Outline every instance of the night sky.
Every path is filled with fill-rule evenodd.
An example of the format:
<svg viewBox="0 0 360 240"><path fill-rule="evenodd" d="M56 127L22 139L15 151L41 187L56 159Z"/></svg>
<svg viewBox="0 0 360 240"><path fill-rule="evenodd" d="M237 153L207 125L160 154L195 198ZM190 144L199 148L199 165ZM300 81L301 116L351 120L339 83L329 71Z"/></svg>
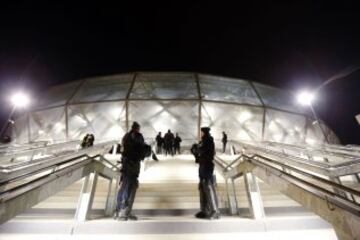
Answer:
<svg viewBox="0 0 360 240"><path fill-rule="evenodd" d="M116 5L105 4L106 1L77 3L68 4L64 1L46 1L10 1L2 2L0 6L0 79L1 124L11 108L6 98L13 89L24 88L36 96L49 86L72 81L79 78L135 71L192 71L248 79L293 91L303 88L315 88L328 79L360 66L360 8L356 1L339 1L335 3L313 0L309 1L238 1L242 4L230 4L220 0L213 4L209 1L193 1L187 5L185 1L169 1L156 3L152 1L132 1L128 3L121 1ZM338 135L343 143L360 144L360 128L354 116L360 112L360 69L347 76L335 81L321 89L320 95L314 106L318 113Z"/></svg>

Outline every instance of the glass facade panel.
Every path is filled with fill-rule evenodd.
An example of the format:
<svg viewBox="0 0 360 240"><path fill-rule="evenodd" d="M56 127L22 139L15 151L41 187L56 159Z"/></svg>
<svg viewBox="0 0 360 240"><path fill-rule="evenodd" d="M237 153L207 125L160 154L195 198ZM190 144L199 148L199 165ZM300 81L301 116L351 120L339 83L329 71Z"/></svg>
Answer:
<svg viewBox="0 0 360 240"><path fill-rule="evenodd" d="M81 81L77 81L53 87L46 91L43 97L39 101L37 105L38 110L40 108L52 107L59 106L67 104L66 103L69 99L75 92L77 88L82 81L80 80Z"/></svg>
<svg viewBox="0 0 360 240"><path fill-rule="evenodd" d="M56 108L45 110L34 112L30 114L30 141L54 141L52 142L61 141L66 141L65 110L64 106Z"/></svg>
<svg viewBox="0 0 360 240"><path fill-rule="evenodd" d="M198 94L196 82L193 74L183 73L176 73L172 74L166 73L140 73L136 75L136 80L130 95L130 99L198 99Z"/></svg>
<svg viewBox="0 0 360 240"><path fill-rule="evenodd" d="M296 113L310 114L308 108L299 106L296 101L296 97L290 92L269 86L257 83L253 82L255 83L253 83L256 89L263 101L265 105L271 107L280 109L293 112Z"/></svg>
<svg viewBox="0 0 360 240"><path fill-rule="evenodd" d="M338 138L333 131L329 128L323 123L321 123L321 127L320 128L319 122L311 119L308 119L308 126L306 136L306 143L311 144L309 145L326 143L326 139L323 133L324 131L327 137L327 141L330 143L340 143L339 139Z"/></svg>
<svg viewBox="0 0 360 240"><path fill-rule="evenodd" d="M304 116L292 114L284 112L274 110L266 109L265 125L264 140L269 141L288 143L299 143L304 142L305 138L305 130L306 120Z"/></svg>
<svg viewBox="0 0 360 240"><path fill-rule="evenodd" d="M133 79L133 74L125 74L123 75L117 75L113 76L103 77L88 79L81 87L71 101L72 102L88 102L112 100L125 99Z"/></svg>
<svg viewBox="0 0 360 240"><path fill-rule="evenodd" d="M23 115L16 119L15 123L13 126L12 130L12 134L13 140L17 143L27 143L29 139L28 138L28 118L27 114L23 114Z"/></svg>
<svg viewBox="0 0 360 240"><path fill-rule="evenodd" d="M131 101L129 104L129 125L130 127L133 121L137 121L141 126L141 131L144 135L144 137L154 139L157 133L161 131L163 135L169 129L174 133L178 132L180 136L183 140L188 139L197 139L198 123L198 103L195 101Z"/></svg>
<svg viewBox="0 0 360 240"><path fill-rule="evenodd" d="M263 108L259 107L253 107L229 104L224 104L204 102L202 105L201 114L201 126L209 126L214 139L221 140L223 130L228 134L228 139L239 140L260 141L262 134Z"/></svg>
<svg viewBox="0 0 360 240"><path fill-rule="evenodd" d="M203 75L199 75L199 79L201 92L203 99L208 100L213 100L231 102L252 104L255 105L261 105L261 102L257 96L256 93L248 81L237 79L226 78L217 76Z"/></svg>
<svg viewBox="0 0 360 240"><path fill-rule="evenodd" d="M105 103L81 104L73 105L68 107L69 139L75 140L82 139L85 134L90 133L94 134L95 138L95 141L101 139L102 141L107 140L117 139L121 139L126 131L126 115L125 102L120 101L118 102Z"/></svg>

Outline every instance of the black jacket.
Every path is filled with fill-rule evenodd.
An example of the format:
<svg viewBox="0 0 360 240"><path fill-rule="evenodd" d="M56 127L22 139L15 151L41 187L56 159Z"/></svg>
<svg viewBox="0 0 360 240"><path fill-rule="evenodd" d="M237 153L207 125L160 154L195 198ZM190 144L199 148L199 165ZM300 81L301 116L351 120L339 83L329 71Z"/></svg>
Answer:
<svg viewBox="0 0 360 240"><path fill-rule="evenodd" d="M198 160L200 164L203 164L212 163L215 153L215 146L214 142L213 137L209 136L204 136L198 145Z"/></svg>
<svg viewBox="0 0 360 240"><path fill-rule="evenodd" d="M143 136L141 133L131 131L127 133L126 133L123 138L122 140L122 144L124 148L123 153L123 157L125 157L133 161L139 161L143 159L144 159L144 152L143 152L145 144Z"/></svg>

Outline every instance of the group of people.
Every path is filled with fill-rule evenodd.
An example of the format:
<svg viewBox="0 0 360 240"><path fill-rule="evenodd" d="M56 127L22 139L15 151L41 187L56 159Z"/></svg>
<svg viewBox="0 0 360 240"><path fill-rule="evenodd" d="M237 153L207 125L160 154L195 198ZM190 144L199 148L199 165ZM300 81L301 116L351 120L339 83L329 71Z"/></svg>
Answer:
<svg viewBox="0 0 360 240"><path fill-rule="evenodd" d="M80 145L81 145L81 148L87 148L93 146L95 139L94 135L92 134L86 134L83 139Z"/></svg>
<svg viewBox="0 0 360 240"><path fill-rule="evenodd" d="M123 151L122 155L121 184L117 197L117 202L116 211L114 215L115 219L123 221L132 220L137 220L137 217L132 214L132 208L134 201L136 192L139 185L138 179L140 171L140 163L146 156L150 156L151 152L150 146L145 143L143 135L140 132L140 125L136 122L134 122L129 132L125 134L122 140ZM194 144L191 150L195 158L195 162L199 164L199 181L200 203L200 210L194 217L208 219L218 219L220 216L218 205L218 201L215 188L214 167L213 161L215 153L215 147L214 140L210 133L210 128L204 126L201 130L201 140L198 144ZM173 148L176 137L169 130L161 141L161 133L159 133L160 151L164 144L165 153L171 153L172 150L168 148ZM180 145L181 138L179 142Z"/></svg>
<svg viewBox="0 0 360 240"><path fill-rule="evenodd" d="M181 148L181 144L182 140L177 132L175 135L171 132L170 128L167 133L162 138L162 134L163 133L159 132L155 139L156 141L156 152L157 154L161 154L164 152L165 156L169 154L173 156L174 155L177 153L180 154Z"/></svg>

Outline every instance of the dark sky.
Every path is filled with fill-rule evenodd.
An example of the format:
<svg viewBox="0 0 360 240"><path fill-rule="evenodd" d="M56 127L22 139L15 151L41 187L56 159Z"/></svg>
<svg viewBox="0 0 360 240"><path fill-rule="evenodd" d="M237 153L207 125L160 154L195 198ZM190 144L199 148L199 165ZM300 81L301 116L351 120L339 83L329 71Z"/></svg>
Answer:
<svg viewBox="0 0 360 240"><path fill-rule="evenodd" d="M46 87L84 77L142 70L163 71L176 70L201 72L249 79L294 91L303 87L314 88L331 77L340 73L346 69L359 66L360 60L360 9L356 1L339 1L335 4L328 1L236 1L242 4L232 4L221 1L214 3L207 1L193 1L188 4L184 1L167 1L162 3L153 1L130 1L131 5L122 0L116 5L106 4L104 0L97 3L72 1L69 5L64 1L7 1L0 6L0 79L1 109L0 114L3 122L10 106L6 100L7 93L16 88L26 88L36 96ZM320 92L321 98L315 104L316 111L335 131L343 143L360 143L360 128L354 117L360 110L360 70L346 77L338 80L324 87Z"/></svg>

